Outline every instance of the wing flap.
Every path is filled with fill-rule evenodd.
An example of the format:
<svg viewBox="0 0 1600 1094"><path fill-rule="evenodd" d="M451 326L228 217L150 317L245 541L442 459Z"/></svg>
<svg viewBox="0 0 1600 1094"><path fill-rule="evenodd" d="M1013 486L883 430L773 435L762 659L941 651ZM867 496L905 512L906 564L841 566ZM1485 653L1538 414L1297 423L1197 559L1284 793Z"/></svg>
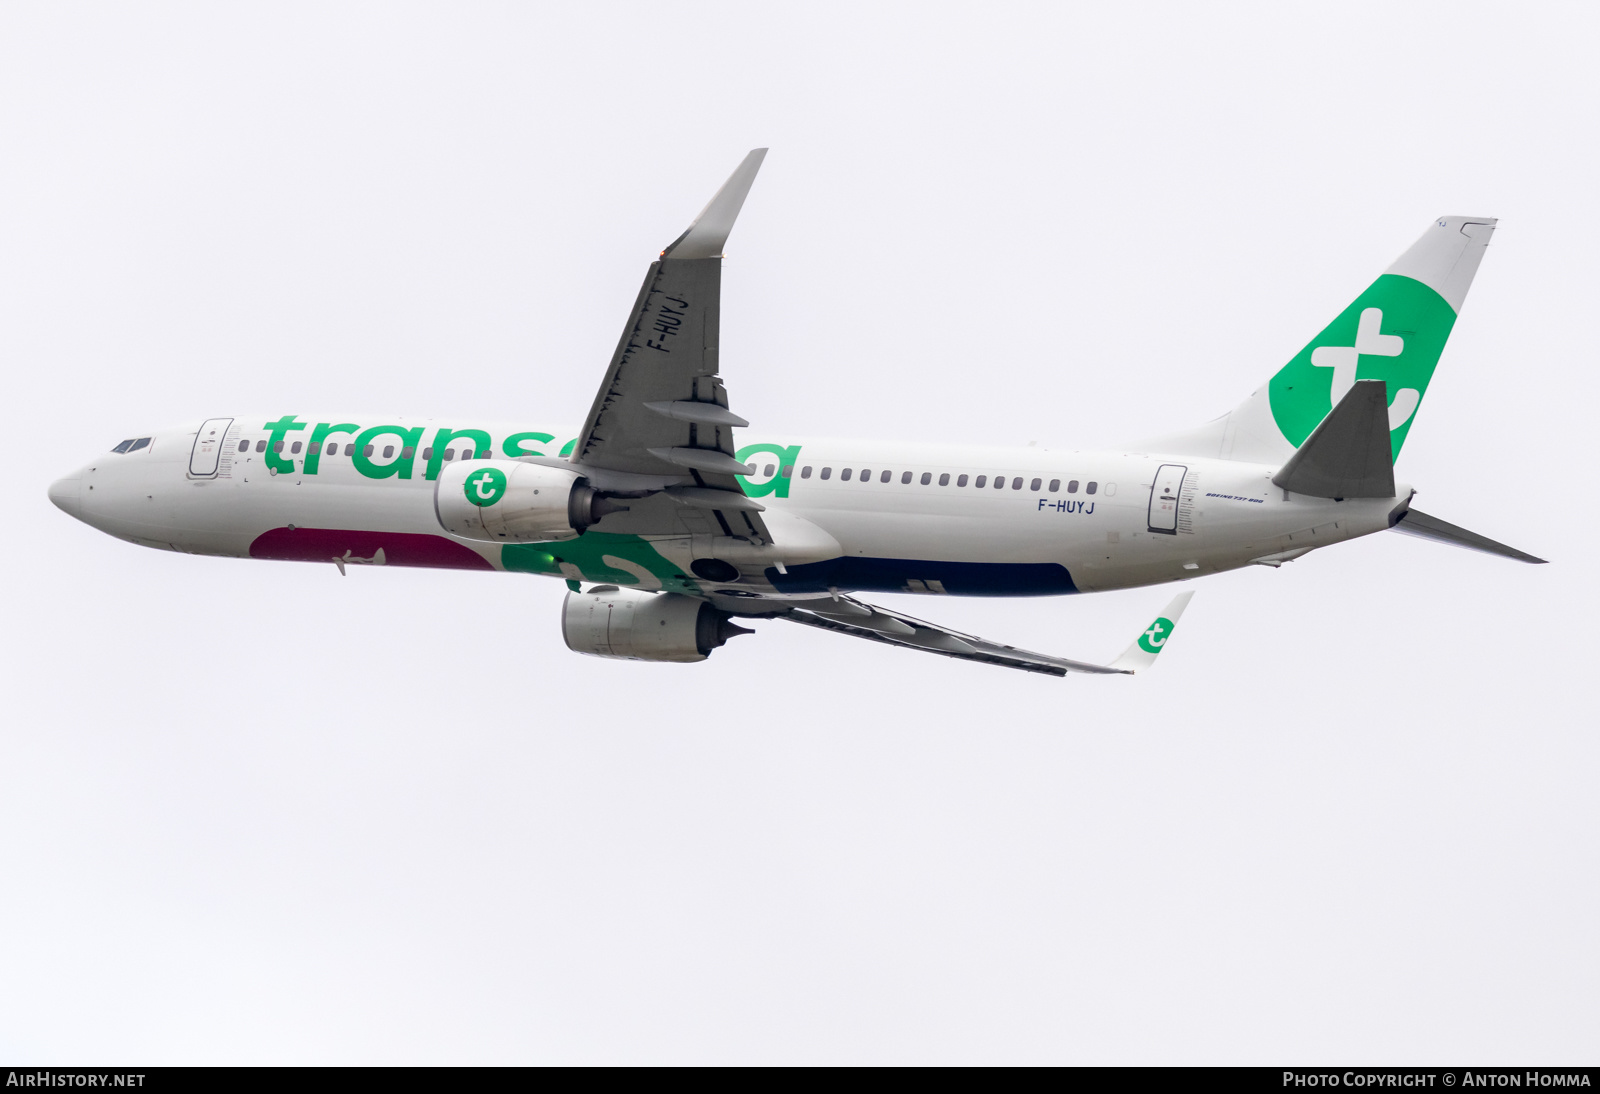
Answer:
<svg viewBox="0 0 1600 1094"><path fill-rule="evenodd" d="M971 661L1057 676L1073 673L1130 675L1151 668L1193 594L1184 590L1117 660L1107 665L1077 661L997 643L844 596L802 602L778 616L792 622L868 640Z"/></svg>
<svg viewBox="0 0 1600 1094"><path fill-rule="evenodd" d="M792 622L882 643L972 661L1062 677L1071 672L1114 673L1120 670L1061 659L984 641L929 625L911 628L912 635L898 635L846 622L839 618L801 610L794 610L779 616Z"/></svg>

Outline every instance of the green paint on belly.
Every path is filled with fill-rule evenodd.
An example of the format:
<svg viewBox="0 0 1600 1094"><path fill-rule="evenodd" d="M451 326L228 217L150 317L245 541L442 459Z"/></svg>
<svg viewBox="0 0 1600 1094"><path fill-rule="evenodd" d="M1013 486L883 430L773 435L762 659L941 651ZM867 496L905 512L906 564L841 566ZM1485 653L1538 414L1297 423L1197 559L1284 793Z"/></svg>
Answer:
<svg viewBox="0 0 1600 1094"><path fill-rule="evenodd" d="M675 564L658 553L650 542L638 536L590 531L573 540L532 544L509 544L502 547L502 565L507 571L533 573L573 579L575 570L586 582L616 584L620 586L695 593L699 589L693 578L680 574Z"/></svg>

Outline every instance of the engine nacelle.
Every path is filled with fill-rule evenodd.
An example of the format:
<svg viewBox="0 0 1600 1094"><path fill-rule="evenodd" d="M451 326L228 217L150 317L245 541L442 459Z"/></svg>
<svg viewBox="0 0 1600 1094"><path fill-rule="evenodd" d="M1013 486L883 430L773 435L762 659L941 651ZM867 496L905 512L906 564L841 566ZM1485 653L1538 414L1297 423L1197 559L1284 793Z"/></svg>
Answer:
<svg viewBox="0 0 1600 1094"><path fill-rule="evenodd" d="M440 525L456 536L473 540L497 542L543 542L573 539L607 513L627 508L597 495L578 472L536 464L503 460L463 460L448 465L439 475L435 487L435 509Z"/></svg>
<svg viewBox="0 0 1600 1094"><path fill-rule="evenodd" d="M562 611L563 635L568 648L576 652L609 658L686 663L704 661L711 651L736 635L754 633L731 623L731 616L706 602L676 593L648 593L611 586L598 586L586 592L567 594Z"/></svg>

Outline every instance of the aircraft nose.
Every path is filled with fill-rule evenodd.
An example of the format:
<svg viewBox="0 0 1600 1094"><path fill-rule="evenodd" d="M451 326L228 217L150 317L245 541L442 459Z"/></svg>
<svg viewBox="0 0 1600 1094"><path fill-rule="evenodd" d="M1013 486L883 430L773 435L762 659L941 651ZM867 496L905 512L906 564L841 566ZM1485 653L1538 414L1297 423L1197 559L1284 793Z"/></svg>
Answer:
<svg viewBox="0 0 1600 1094"><path fill-rule="evenodd" d="M81 513L80 496L80 474L74 473L52 483L47 491L51 501L64 512L75 518L80 518Z"/></svg>

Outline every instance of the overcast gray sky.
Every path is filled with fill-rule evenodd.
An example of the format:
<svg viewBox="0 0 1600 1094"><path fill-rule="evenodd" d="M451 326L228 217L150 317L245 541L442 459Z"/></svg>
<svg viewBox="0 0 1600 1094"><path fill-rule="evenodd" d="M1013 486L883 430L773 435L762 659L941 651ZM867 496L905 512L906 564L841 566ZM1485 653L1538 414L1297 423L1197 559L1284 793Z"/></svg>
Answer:
<svg viewBox="0 0 1600 1094"><path fill-rule="evenodd" d="M0 1058L20 1062L1202 1062L1573 1063L1600 1049L1600 840L1595 701L1595 397L1596 20L1591 5L423 4L70 4L0 5L0 393L8 415L0 807ZM558 635L562 585L529 577L218 560L141 550L72 521L46 501L47 483L136 431L245 411L446 414L578 425L650 258L679 233L748 148L773 148L731 241L724 280L723 376L751 432L1091 447L1195 424L1232 407L1290 357L1440 214L1498 215L1502 221L1398 466L1424 510L1553 560L1534 568L1384 533L1292 563L1205 579L1160 667L1137 680L1031 677L768 623L696 666L636 665L570 655ZM1084 659L1113 655L1173 592L1169 587L1055 600L910 602L907 609L1000 640Z"/></svg>

